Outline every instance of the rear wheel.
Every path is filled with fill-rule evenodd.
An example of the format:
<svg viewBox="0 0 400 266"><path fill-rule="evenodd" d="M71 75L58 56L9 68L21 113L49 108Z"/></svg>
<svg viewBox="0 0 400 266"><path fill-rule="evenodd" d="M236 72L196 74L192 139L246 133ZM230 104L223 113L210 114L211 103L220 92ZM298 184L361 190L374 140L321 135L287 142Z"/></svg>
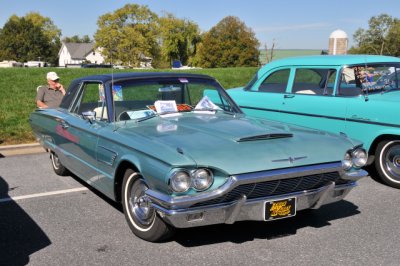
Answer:
<svg viewBox="0 0 400 266"><path fill-rule="evenodd" d="M173 235L174 228L167 224L159 217L147 196L144 194L148 187L143 178L136 172L130 169L128 169L125 174L122 189L122 203L125 216L126 219L130 228L135 235L147 241L156 242L164 240Z"/></svg>
<svg viewBox="0 0 400 266"><path fill-rule="evenodd" d="M70 174L69 170L62 165L58 157L54 152L50 152L50 157L53 169L56 174L61 176L65 176Z"/></svg>
<svg viewBox="0 0 400 266"><path fill-rule="evenodd" d="M376 149L375 167L382 181L388 185L396 188L400 188L400 140L386 140L388 141L383 141L379 143Z"/></svg>

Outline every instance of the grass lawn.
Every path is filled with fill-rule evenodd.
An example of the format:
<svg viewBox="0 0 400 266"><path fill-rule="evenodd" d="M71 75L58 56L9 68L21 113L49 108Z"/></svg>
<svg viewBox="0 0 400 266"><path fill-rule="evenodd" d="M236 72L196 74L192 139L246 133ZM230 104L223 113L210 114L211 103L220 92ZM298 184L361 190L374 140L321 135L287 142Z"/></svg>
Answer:
<svg viewBox="0 0 400 266"><path fill-rule="evenodd" d="M5 145L25 143L30 143L35 141L34 137L28 122L29 114L36 109L35 99L37 86L46 84L46 73L50 71L56 71L61 79L61 83L67 88L71 81L76 78L94 74L111 73L111 69L49 68L0 68L0 145ZM221 83L224 88L231 88L245 85L250 80L257 70L257 68L222 68L220 69L209 69L185 70L185 72L205 74L215 77ZM140 71L138 70L112 70L115 72ZM164 70L151 70L154 71L166 71Z"/></svg>

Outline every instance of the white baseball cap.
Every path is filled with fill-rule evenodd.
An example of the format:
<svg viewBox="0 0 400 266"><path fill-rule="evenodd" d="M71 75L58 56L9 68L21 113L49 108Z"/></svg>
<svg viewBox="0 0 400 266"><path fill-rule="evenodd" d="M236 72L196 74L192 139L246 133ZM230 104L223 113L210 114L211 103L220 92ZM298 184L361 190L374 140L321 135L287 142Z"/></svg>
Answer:
<svg viewBox="0 0 400 266"><path fill-rule="evenodd" d="M48 72L47 75L47 80L51 80L54 81L59 79L59 76L55 73L57 72Z"/></svg>

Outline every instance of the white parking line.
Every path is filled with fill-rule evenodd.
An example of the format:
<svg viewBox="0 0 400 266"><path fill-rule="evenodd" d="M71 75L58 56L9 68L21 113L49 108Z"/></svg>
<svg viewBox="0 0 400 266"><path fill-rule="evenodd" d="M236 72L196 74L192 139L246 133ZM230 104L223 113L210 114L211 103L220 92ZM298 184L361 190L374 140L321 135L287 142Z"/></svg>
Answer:
<svg viewBox="0 0 400 266"><path fill-rule="evenodd" d="M4 198L0 199L0 203L11 201L16 201L24 199L34 198L48 196L62 194L70 193L88 190L88 188L84 187L78 187L80 188L75 188L71 189L54 191L50 192L39 193L21 196L12 197Z"/></svg>

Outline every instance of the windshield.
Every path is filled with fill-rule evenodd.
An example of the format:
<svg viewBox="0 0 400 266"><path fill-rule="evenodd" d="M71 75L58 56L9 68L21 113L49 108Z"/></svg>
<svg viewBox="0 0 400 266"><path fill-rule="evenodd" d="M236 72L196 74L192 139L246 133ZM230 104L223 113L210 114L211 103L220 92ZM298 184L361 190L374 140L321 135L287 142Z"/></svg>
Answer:
<svg viewBox="0 0 400 266"><path fill-rule="evenodd" d="M356 96L365 93L372 93L398 89L400 89L400 64L396 64L370 64L356 65L349 67L345 67L342 71L341 80L338 93L344 96Z"/></svg>
<svg viewBox="0 0 400 266"><path fill-rule="evenodd" d="M141 121L157 115L167 115L172 113L189 112L216 112L220 111L234 113L241 113L239 108L226 93L216 80L200 78L173 78L157 78L142 80L133 79L129 80L116 81L113 86L113 92L115 115L116 121L131 120L136 120Z"/></svg>

